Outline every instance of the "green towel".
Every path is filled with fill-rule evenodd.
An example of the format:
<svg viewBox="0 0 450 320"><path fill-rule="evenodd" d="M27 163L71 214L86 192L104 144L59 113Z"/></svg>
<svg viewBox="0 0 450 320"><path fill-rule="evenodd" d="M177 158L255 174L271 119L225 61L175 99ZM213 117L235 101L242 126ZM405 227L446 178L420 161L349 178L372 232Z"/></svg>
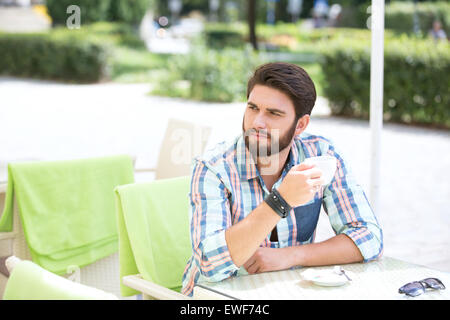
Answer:
<svg viewBox="0 0 450 320"><path fill-rule="evenodd" d="M95 288L83 285L79 283L73 282L60 276L54 274L42 268L30 261L23 260L16 265L12 271L6 285L3 297L4 300L95 300L109 300L118 299L114 295Z"/></svg>
<svg viewBox="0 0 450 320"><path fill-rule="evenodd" d="M33 261L50 271L59 274L67 273L69 267L75 266L82 267L92 263L117 251L118 245L118 238L115 214L114 187L134 182L132 161L129 156L112 156L108 157L74 160L13 163L8 165L8 183L5 207L3 214L0 220L0 231L12 231L13 201L15 197L19 209L22 224L27 242Z"/></svg>
<svg viewBox="0 0 450 320"><path fill-rule="evenodd" d="M119 238L120 278L127 275L141 274L143 278L170 289L179 291L181 287L183 271L191 254L191 247L189 225L189 202L188 198L190 177L181 177L145 183L138 183L116 187L116 203ZM129 296L139 293L134 290L123 285L121 280L121 295Z"/></svg>

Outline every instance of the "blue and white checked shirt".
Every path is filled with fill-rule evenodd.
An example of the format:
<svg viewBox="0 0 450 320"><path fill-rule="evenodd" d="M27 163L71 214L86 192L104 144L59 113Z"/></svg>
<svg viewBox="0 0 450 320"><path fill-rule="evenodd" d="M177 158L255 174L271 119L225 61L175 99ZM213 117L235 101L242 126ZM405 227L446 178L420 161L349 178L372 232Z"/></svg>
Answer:
<svg viewBox="0 0 450 320"><path fill-rule="evenodd" d="M242 134L230 144L222 143L195 160L191 183L190 199L191 205L191 230L192 254L184 271L182 293L191 297L195 283L205 281L219 281L239 273L245 273L245 269L239 268L232 261L225 239L225 230L243 219L260 204L269 193L245 144ZM279 221L277 225L278 242L270 242L270 232L260 246L276 248L301 245L313 242L322 203L329 218L332 227L336 234L345 234L351 238L360 250L365 262L378 258L382 254L383 248L382 231L363 191L349 171L346 163L329 140L319 136L303 133L294 139L286 165L279 180L274 184L274 188L278 187L291 167L303 162L305 158L323 155L330 155L337 158L337 170L330 184L317 193L309 203L292 209L288 217Z"/></svg>

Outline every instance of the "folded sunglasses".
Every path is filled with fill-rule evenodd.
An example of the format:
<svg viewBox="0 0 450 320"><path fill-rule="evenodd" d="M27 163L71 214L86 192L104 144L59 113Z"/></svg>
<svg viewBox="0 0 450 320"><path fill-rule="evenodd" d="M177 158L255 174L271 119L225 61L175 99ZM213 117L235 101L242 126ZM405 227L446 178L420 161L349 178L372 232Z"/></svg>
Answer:
<svg viewBox="0 0 450 320"><path fill-rule="evenodd" d="M410 282L399 288L399 293L414 297L422 294L425 293L426 289L441 290L445 289L445 285L442 282L442 281L436 278L427 278L422 280Z"/></svg>

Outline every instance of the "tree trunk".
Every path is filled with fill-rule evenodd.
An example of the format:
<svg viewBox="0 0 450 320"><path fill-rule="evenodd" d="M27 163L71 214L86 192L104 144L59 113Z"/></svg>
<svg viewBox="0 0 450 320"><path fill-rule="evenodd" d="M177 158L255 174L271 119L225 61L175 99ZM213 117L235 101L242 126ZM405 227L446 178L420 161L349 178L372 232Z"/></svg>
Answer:
<svg viewBox="0 0 450 320"><path fill-rule="evenodd" d="M258 50L258 47L256 35L256 0L248 0L248 17L249 37L250 41L252 45L255 50Z"/></svg>

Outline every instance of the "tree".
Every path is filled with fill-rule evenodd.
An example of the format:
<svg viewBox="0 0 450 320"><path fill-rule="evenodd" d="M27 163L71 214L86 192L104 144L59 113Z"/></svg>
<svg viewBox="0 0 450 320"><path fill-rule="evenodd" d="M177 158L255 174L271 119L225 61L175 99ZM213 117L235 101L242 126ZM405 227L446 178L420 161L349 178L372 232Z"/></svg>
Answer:
<svg viewBox="0 0 450 320"><path fill-rule="evenodd" d="M248 0L248 18L249 36L250 42L255 50L258 50L258 47L256 33L256 0Z"/></svg>

